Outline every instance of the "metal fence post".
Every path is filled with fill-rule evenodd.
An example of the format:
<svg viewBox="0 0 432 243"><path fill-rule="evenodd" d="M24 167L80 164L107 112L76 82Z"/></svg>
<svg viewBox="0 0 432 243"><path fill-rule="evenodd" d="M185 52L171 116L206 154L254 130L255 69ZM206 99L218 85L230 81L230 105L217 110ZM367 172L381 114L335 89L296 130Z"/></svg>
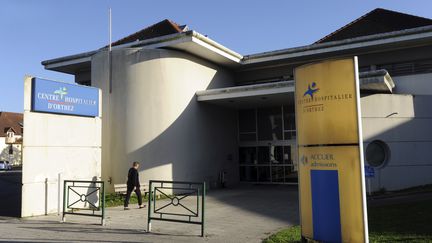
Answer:
<svg viewBox="0 0 432 243"><path fill-rule="evenodd" d="M104 226L105 224L105 184L106 183L102 182L102 203L101 201L102 209L102 214L101 225Z"/></svg>
<svg viewBox="0 0 432 243"><path fill-rule="evenodd" d="M62 192L61 187L61 177L62 173L58 173L58 205L57 203L58 216L60 216L61 206L61 190Z"/></svg>
<svg viewBox="0 0 432 243"><path fill-rule="evenodd" d="M206 187L205 182L203 182L202 187L203 187L202 190L202 220L201 233L201 237L204 237L205 225L205 201Z"/></svg>
<svg viewBox="0 0 432 243"><path fill-rule="evenodd" d="M48 196L49 192L49 182L48 178L45 178L45 215L48 215L48 210L49 212L48 208L49 194Z"/></svg>
<svg viewBox="0 0 432 243"><path fill-rule="evenodd" d="M153 193L152 188L152 181L149 182L149 183L148 206L148 217L147 228L147 232L150 232L151 230L151 202Z"/></svg>
<svg viewBox="0 0 432 243"><path fill-rule="evenodd" d="M65 218L66 202L67 204L66 199L66 183L68 182L64 181L63 186L63 205L62 216L62 220L60 221L65 222Z"/></svg>

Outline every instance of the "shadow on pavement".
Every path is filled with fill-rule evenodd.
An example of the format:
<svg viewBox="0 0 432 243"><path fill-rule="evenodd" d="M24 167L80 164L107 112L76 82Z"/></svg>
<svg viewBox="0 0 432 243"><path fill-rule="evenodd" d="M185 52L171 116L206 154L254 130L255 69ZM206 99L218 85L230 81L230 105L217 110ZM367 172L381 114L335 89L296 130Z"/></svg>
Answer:
<svg viewBox="0 0 432 243"><path fill-rule="evenodd" d="M130 241L124 240L118 241L96 240L98 239L92 240L70 239L51 239L47 238L35 240L31 240L22 238L4 238L0 240L0 242L5 242L9 243L12 242L27 243L46 242L62 242L67 243L84 242L82 243L89 242L96 242L115 243L121 242L130 243L151 243L150 241L146 242L147 241Z"/></svg>
<svg viewBox="0 0 432 243"><path fill-rule="evenodd" d="M237 208L240 210L246 210L257 215L283 221L293 225L298 224L299 222L298 185L241 185L237 187L223 189L208 192L208 196L220 202Z"/></svg>
<svg viewBox="0 0 432 243"><path fill-rule="evenodd" d="M206 237L202 237L198 235L184 234L165 233L153 232L147 232L143 233L146 235L161 236L169 236L186 237L191 237L195 238L195 237L199 239L203 239ZM207 234L206 236L208 236Z"/></svg>
<svg viewBox="0 0 432 243"><path fill-rule="evenodd" d="M23 226L25 227L18 227L24 230L27 229L39 230L44 231L62 232L75 233L80 233L101 234L123 234L128 235L135 234L139 235L140 234L145 234L146 232L142 230L122 229L104 228L100 227L96 228L83 228L81 224L76 224L76 227L58 226L60 227L47 227L43 226L37 227Z"/></svg>

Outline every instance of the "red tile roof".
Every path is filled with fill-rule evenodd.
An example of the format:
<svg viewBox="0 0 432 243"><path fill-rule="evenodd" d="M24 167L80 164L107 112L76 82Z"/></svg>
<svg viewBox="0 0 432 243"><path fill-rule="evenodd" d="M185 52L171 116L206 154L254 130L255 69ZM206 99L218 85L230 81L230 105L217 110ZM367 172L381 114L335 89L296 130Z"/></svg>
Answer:
<svg viewBox="0 0 432 243"><path fill-rule="evenodd" d="M15 132L16 135L22 135L22 127L21 127L23 123L23 115L22 113L4 112L0 112L0 137L5 137L6 135L7 129L8 131L11 127Z"/></svg>
<svg viewBox="0 0 432 243"><path fill-rule="evenodd" d="M183 32L184 26L180 26L171 20L166 19L162 21L145 28L135 33L121 39L112 43L112 46L114 46L143 40L162 36L176 33L180 33Z"/></svg>
<svg viewBox="0 0 432 243"><path fill-rule="evenodd" d="M377 8L346 25L330 34L315 42L315 44L346 39L382 33L402 30L430 25L432 25L432 19L425 18L389 10Z"/></svg>

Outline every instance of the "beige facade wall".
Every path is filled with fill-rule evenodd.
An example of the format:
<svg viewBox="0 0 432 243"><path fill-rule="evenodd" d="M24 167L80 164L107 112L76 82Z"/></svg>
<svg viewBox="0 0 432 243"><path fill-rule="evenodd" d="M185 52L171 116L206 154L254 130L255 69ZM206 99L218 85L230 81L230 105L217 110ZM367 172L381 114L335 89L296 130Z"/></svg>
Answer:
<svg viewBox="0 0 432 243"><path fill-rule="evenodd" d="M421 95L432 95L432 86L430 85L432 81L432 74L430 73L426 73L424 74L420 74L401 76L392 77L396 85L395 90L396 93L404 94Z"/></svg>
<svg viewBox="0 0 432 243"><path fill-rule="evenodd" d="M366 154L368 144L375 140L380 140L386 143L389 148L389 158L387 162L383 167L375 169L375 177L368 180L371 185L372 191L384 190L395 190L432 183L432 177L430 176L432 169L432 160L430 160L429 152L432 147L432 129L429 128L432 123L432 109L430 105L432 102L432 96L428 95L419 95L375 94L367 96L361 98L364 150ZM366 158L364 163L368 164Z"/></svg>
<svg viewBox="0 0 432 243"><path fill-rule="evenodd" d="M31 78L26 78L25 82L24 105L24 115L25 133L23 144L22 207L22 217L32 216L53 213L58 211L59 195L62 200L62 193L58 191L58 177L60 172L62 180L85 180L100 179L101 175L101 117L92 118L31 112Z"/></svg>
<svg viewBox="0 0 432 243"><path fill-rule="evenodd" d="M229 183L238 183L237 144L237 111L196 102L195 92L209 88L233 86L232 73L215 65L190 55L170 50L135 48L137 49L121 49L112 51L112 93L109 92L109 64L107 52L101 52L92 57L92 85L102 89L104 112L102 134L102 171L103 179L114 184L122 184L126 182L127 171L133 161L141 161L140 176L142 184L152 179L198 181L205 181L212 186L217 186L219 172L226 169Z"/></svg>

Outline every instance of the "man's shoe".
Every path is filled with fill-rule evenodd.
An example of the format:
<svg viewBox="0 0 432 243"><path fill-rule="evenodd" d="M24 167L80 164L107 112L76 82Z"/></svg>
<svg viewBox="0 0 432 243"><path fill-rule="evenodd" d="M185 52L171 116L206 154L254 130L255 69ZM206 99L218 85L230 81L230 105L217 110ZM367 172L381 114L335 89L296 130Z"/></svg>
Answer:
<svg viewBox="0 0 432 243"><path fill-rule="evenodd" d="M141 205L140 204L139 209L145 208L145 205Z"/></svg>
<svg viewBox="0 0 432 243"><path fill-rule="evenodd" d="M124 210L130 210L130 208L128 207L124 207Z"/></svg>

